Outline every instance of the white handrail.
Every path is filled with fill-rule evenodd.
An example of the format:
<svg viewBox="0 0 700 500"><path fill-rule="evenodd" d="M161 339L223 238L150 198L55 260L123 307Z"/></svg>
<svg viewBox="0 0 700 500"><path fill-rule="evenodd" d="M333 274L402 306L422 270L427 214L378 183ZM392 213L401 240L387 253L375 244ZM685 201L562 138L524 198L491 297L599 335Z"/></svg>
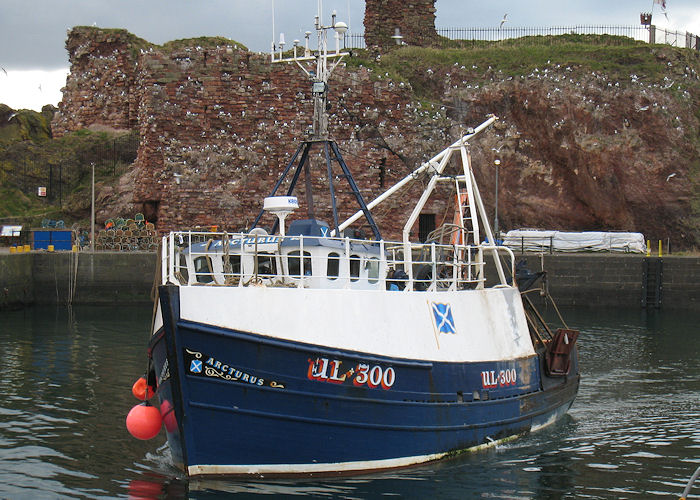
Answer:
<svg viewBox="0 0 700 500"><path fill-rule="evenodd" d="M515 271L515 255L510 248L489 244L476 245L428 243L411 243L408 247L402 242L369 241L346 238L325 238L317 236L291 236L236 234L228 235L229 253L223 251L223 233L195 232L173 232L164 238L162 270L165 277L163 283L170 282L184 286L190 285L247 286L250 278L257 276L264 285L272 286L369 288L387 290L388 272L394 269L403 269L409 277L406 281L406 289L413 290L416 282L412 271L419 266L429 265L432 272L429 279L422 279L420 288L441 291L475 287L482 288L485 284L484 263L479 256L485 251L496 254L503 250L510 258L510 270ZM240 268L230 274L224 271L224 255L240 255ZM274 267L267 271L252 268L257 251L258 258L274 259ZM337 275L328 276L327 258L330 253L339 254ZM289 274L290 252L298 253L300 276ZM212 268L195 272L195 260L206 255ZM361 261L359 277L351 275L351 258L356 254ZM319 253L316 244L319 239L335 242ZM510 286L505 278L499 259L495 267L501 270L499 286ZM379 276L370 273L367 264L373 260L379 267ZM307 251L311 257L311 277L305 275L309 265ZM179 257L183 255L186 268L180 269ZM188 276L187 283L180 282L181 273ZM211 276L204 282L197 280L198 276ZM362 248L368 245L376 247L369 252ZM404 255L399 257L396 252L404 249Z"/></svg>
<svg viewBox="0 0 700 500"><path fill-rule="evenodd" d="M473 132L463 136L449 147L439 153L416 169L367 205L369 211L384 201L405 185L410 182L417 179L419 174L431 167L434 167L436 162L441 161L444 155L446 155L448 150L462 146L470 139L487 128L498 119L495 115L491 117L474 129ZM342 231L365 214L362 209L354 214L339 226L339 230ZM334 236L334 231L332 231L330 236Z"/></svg>

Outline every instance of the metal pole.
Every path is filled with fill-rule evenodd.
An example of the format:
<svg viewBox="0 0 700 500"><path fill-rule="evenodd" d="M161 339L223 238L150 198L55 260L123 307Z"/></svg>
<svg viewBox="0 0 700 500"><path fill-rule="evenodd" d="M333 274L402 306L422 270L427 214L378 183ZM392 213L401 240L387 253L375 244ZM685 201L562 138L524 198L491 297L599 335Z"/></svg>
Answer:
<svg viewBox="0 0 700 500"><path fill-rule="evenodd" d="M467 141L489 126L499 118L493 116L473 130L471 133L464 136L447 148L426 162L393 186L376 198L366 206L368 211L372 209L388 198L406 184L417 179L419 174L432 167L436 167L438 162L446 155L448 150L458 147L463 143ZM360 218L364 213L361 209L340 225L341 231Z"/></svg>
<svg viewBox="0 0 700 500"><path fill-rule="evenodd" d="M498 239L498 197L499 185L499 181L500 159L495 159L494 163L496 167L495 188L495 203L494 226L494 237ZM493 244L497 244L494 240Z"/></svg>
<svg viewBox="0 0 700 500"><path fill-rule="evenodd" d="M95 168L94 163L91 164L92 170L92 177L91 200L91 245L90 243L91 252L95 252Z"/></svg>

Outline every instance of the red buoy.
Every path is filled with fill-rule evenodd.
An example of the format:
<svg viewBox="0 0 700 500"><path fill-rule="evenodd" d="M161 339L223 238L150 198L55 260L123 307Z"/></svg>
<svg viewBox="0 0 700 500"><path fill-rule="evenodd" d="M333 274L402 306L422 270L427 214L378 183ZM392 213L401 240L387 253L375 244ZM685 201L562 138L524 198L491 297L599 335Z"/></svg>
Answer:
<svg viewBox="0 0 700 500"><path fill-rule="evenodd" d="M160 413L164 424L167 431L173 433L177 428L177 421L175 416L174 409L170 401L166 399L161 403L160 408Z"/></svg>
<svg viewBox="0 0 700 500"><path fill-rule="evenodd" d="M130 434L137 439L146 440L153 438L159 433L161 427L162 421L161 415L159 409L151 405L147 401L133 407L128 414L126 418L126 427Z"/></svg>
<svg viewBox="0 0 700 500"><path fill-rule="evenodd" d="M154 396L155 391L153 387L147 384L146 377L142 376L132 385L132 393L138 400L143 401L149 399Z"/></svg>

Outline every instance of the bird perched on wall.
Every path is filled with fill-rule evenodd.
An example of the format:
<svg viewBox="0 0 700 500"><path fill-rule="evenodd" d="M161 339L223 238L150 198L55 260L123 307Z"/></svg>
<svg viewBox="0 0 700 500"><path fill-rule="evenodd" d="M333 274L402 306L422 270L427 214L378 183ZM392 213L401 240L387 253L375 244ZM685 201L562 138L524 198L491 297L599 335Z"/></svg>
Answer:
<svg viewBox="0 0 700 500"><path fill-rule="evenodd" d="M500 22L499 29L501 29L503 25L507 22L507 15L509 14L505 13L501 21Z"/></svg>

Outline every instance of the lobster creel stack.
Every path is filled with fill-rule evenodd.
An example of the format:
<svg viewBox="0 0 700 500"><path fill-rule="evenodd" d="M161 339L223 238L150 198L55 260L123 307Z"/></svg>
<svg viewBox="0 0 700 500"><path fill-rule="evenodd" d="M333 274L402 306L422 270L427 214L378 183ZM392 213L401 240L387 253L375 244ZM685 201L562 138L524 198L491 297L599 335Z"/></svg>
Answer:
<svg viewBox="0 0 700 500"><path fill-rule="evenodd" d="M129 221L118 229L112 228L106 229L99 231L96 240L96 250L119 251L156 251L158 247L158 238L153 224L149 222L142 225L138 224L134 221Z"/></svg>

